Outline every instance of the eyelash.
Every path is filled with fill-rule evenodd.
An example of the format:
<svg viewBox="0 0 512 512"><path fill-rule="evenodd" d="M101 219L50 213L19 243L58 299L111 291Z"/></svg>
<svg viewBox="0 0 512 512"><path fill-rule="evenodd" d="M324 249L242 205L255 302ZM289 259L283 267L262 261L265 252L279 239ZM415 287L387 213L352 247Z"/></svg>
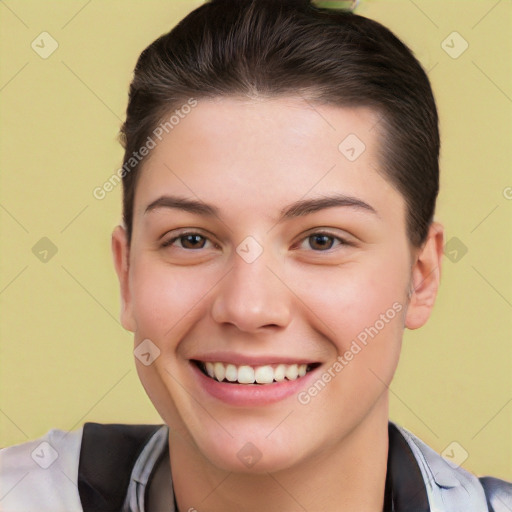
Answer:
<svg viewBox="0 0 512 512"><path fill-rule="evenodd" d="M328 232L324 231L316 231L311 233L299 241L301 246L303 242L316 236L324 236L339 242L338 246L352 246L353 244L342 238L338 236ZM184 239L188 236L196 235L207 241L209 241L215 245L218 246L207 237L198 232L194 231L190 231L188 232L184 232L177 235L162 243L162 248L166 248L172 246L176 241ZM330 252L333 248L332 246L325 250L319 250L317 251L313 249L313 252ZM197 249L189 249L182 247L179 248L189 251L197 251L205 247L201 247Z"/></svg>

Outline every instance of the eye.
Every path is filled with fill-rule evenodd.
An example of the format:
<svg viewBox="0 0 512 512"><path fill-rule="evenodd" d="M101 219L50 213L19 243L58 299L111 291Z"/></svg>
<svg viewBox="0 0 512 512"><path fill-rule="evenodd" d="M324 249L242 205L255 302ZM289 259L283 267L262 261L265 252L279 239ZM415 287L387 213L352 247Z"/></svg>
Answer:
<svg viewBox="0 0 512 512"><path fill-rule="evenodd" d="M211 241L206 237L199 233L193 232L187 233L182 233L167 240L163 242L162 247L168 247L176 245L177 247L188 250L196 250L205 248L206 244L209 243L213 245Z"/></svg>
<svg viewBox="0 0 512 512"><path fill-rule="evenodd" d="M300 244L299 249L306 249L305 244L309 245L309 247L315 251L320 252L324 252L328 251L334 247L339 246L346 245L350 245L348 242L338 236L333 235L329 233L317 232L318 233L313 233L306 237Z"/></svg>

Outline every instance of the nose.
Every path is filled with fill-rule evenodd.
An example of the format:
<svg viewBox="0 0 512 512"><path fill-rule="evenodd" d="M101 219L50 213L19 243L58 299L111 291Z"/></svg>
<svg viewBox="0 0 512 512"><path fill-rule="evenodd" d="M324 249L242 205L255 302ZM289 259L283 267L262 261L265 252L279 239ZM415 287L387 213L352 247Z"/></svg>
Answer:
<svg viewBox="0 0 512 512"><path fill-rule="evenodd" d="M214 320L220 324L230 324L245 332L256 332L264 328L270 328L285 327L291 321L291 292L279 274L274 268L275 264L270 268L269 259L264 252L258 259L249 263L235 253L233 266L231 270L222 280L217 288L217 293L211 307L211 313Z"/></svg>

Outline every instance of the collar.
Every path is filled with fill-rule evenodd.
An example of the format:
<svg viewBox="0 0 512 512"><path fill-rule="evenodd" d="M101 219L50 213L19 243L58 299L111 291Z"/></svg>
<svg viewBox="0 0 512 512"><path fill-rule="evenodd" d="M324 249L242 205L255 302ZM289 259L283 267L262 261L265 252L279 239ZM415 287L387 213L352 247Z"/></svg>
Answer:
<svg viewBox="0 0 512 512"><path fill-rule="evenodd" d="M125 504L134 501L126 494L137 488L138 496L146 496L162 457L168 457L168 428L161 425L132 425L85 423L80 454L78 476L78 488L84 512L91 512L99 510L106 512L122 510ZM430 512L426 489L420 468L412 451L404 437L395 425L390 422L388 426L389 445L384 503L383 512L404 512L413 510L417 512ZM147 475L142 490L139 476L133 474L136 468ZM140 464L141 460L147 460L148 464ZM144 512L143 508L138 508L139 512ZM148 450L153 454L148 457ZM136 481L137 487L131 484Z"/></svg>
<svg viewBox="0 0 512 512"><path fill-rule="evenodd" d="M393 423L389 422L388 427L389 446L386 481L386 488L384 508L384 512L404 512L413 510L416 512L430 512L426 488L421 471L414 455L411 449L401 433Z"/></svg>

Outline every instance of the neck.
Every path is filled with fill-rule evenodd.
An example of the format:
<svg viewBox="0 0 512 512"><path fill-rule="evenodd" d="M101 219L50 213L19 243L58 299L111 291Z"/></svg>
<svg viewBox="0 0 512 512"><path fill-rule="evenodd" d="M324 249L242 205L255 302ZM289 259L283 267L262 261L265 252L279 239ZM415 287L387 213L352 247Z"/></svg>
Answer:
<svg viewBox="0 0 512 512"><path fill-rule="evenodd" d="M170 433L170 456L172 471L173 484L179 511L224 512L228 511L249 512L260 510L267 512L288 512L302 510L321 510L325 512L337 512L344 510L367 512L381 512L383 507L388 451L388 421L387 400L385 404L378 405L346 436L325 447L321 452L315 453L301 459L301 463L285 470L260 474L244 474L224 471L211 464L190 443Z"/></svg>

